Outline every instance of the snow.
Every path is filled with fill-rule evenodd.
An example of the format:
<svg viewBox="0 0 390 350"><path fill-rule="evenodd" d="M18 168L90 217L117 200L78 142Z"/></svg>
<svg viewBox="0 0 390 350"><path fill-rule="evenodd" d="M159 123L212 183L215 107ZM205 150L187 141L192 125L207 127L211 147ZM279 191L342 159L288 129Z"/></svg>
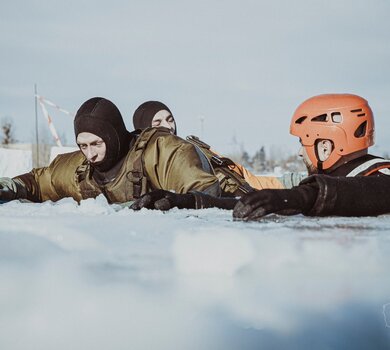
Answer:
<svg viewBox="0 0 390 350"><path fill-rule="evenodd" d="M12 177L29 172L32 168L32 154L31 150L23 149L16 149L4 148L0 147L0 177Z"/></svg>
<svg viewBox="0 0 390 350"><path fill-rule="evenodd" d="M31 149L24 149L4 148L0 147L0 177L12 177L29 172L33 167L32 157L32 153ZM50 163L58 154L62 154L76 151L79 148L75 147L62 147L52 146L50 153Z"/></svg>
<svg viewBox="0 0 390 350"><path fill-rule="evenodd" d="M260 222L246 223L233 221L230 211L216 209L198 210L172 210L166 213L148 210L135 212L117 205L108 205L103 196L84 201L79 205L71 199L39 204L12 202L0 206L0 349L212 349L310 349L314 348L351 349L388 349L390 345L390 329L386 325L386 314L390 318L390 285L388 274L390 259L390 216L368 218L316 218L271 216Z"/></svg>

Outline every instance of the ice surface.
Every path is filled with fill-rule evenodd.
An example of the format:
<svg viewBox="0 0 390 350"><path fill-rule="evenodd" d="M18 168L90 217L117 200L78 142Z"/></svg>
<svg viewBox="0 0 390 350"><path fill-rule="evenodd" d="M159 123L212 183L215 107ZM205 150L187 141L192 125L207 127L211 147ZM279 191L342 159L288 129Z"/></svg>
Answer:
<svg viewBox="0 0 390 350"><path fill-rule="evenodd" d="M390 216L367 218L319 218L270 216L258 223L233 222L230 211L214 209L200 210L173 210L167 213L145 210L137 212L108 205L104 197L83 201L80 206L70 198L54 203L31 204L12 202L0 206L0 349L282 349L390 349L390 331L385 315L389 317L390 283L388 271L390 264Z"/></svg>

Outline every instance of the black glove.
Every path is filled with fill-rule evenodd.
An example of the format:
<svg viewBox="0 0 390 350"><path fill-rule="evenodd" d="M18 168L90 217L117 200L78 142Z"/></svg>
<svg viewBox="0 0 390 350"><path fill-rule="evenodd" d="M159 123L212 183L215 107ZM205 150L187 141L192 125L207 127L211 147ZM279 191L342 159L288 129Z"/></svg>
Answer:
<svg viewBox="0 0 390 350"><path fill-rule="evenodd" d="M16 199L18 194L18 187L14 180L10 178L2 177L4 178L0 178L0 199L4 201L10 201Z"/></svg>
<svg viewBox="0 0 390 350"><path fill-rule="evenodd" d="M235 207L233 213L233 217L237 219L242 219L246 221L253 220L257 220L266 215L272 213L276 213L286 215L292 215L309 211L314 204L317 196L317 192L316 188L306 185L302 186L298 186L291 189L267 189L249 193L242 197Z"/></svg>
<svg viewBox="0 0 390 350"><path fill-rule="evenodd" d="M163 190L156 190L144 195L133 203L130 207L130 209L139 210L143 208L152 209L156 209L165 211L175 207L182 209L197 209L212 208L214 207L222 209L233 209L238 200L234 198L221 198L195 191L187 194L178 194Z"/></svg>
<svg viewBox="0 0 390 350"><path fill-rule="evenodd" d="M177 207L181 209L195 209L195 197L192 193L184 194L178 194L164 190L157 190L146 194L141 197L134 202L130 207L130 209L139 210L143 208L152 209L156 209L164 211L168 210L172 208Z"/></svg>

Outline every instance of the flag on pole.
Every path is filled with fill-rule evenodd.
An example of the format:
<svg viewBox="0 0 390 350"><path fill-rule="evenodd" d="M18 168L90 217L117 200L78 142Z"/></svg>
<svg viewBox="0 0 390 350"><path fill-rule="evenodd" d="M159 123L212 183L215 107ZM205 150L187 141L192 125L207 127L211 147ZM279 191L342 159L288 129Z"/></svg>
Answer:
<svg viewBox="0 0 390 350"><path fill-rule="evenodd" d="M42 112L48 124L49 128L50 131L57 145L57 146L62 147L62 144L54 125L54 124L45 106L45 104L54 108L55 108L63 113L73 117L75 115L74 114L64 109L52 102L39 95L36 95L36 97L42 110Z"/></svg>

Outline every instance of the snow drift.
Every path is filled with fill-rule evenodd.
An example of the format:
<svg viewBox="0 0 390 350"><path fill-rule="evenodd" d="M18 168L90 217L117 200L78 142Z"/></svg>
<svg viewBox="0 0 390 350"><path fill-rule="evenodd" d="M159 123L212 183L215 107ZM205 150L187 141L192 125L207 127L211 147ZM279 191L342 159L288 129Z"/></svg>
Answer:
<svg viewBox="0 0 390 350"><path fill-rule="evenodd" d="M80 206L70 198L55 203L25 204L13 202L0 206L0 349L7 349L191 349L302 349L323 348L384 349L390 346L390 328L386 327L385 305L390 303L390 285L388 274L390 259L390 216L371 218L316 218L271 216L257 223L234 222L229 211L215 209L199 210L173 210L167 213L147 210L136 212L113 205L108 205L104 197L82 201Z"/></svg>

